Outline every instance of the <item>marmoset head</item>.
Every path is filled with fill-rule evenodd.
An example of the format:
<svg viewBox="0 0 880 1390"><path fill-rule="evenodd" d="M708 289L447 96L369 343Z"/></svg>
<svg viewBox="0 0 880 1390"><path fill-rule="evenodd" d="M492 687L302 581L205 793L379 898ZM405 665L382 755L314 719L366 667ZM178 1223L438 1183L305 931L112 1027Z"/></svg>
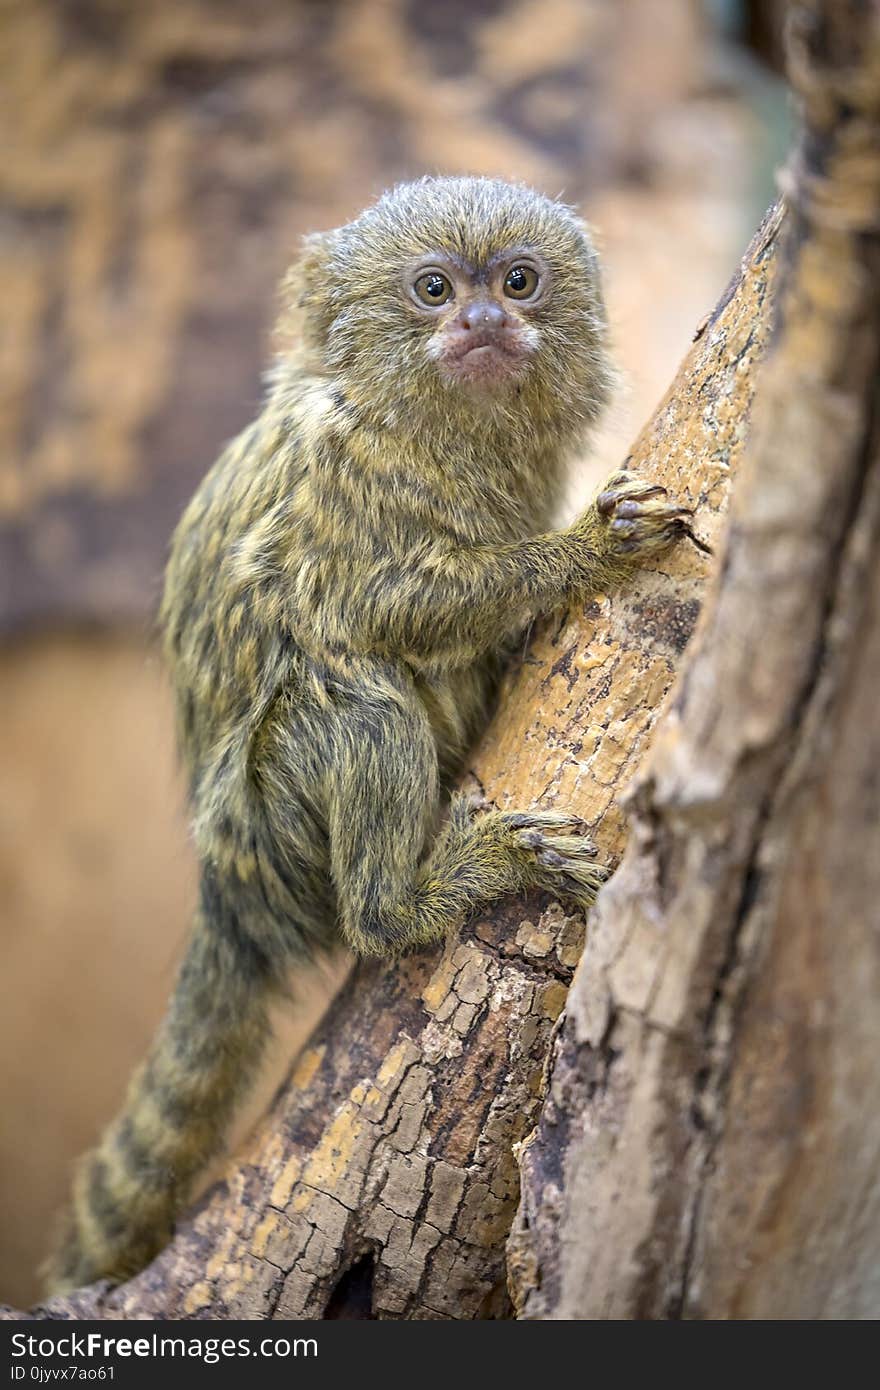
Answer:
<svg viewBox="0 0 880 1390"><path fill-rule="evenodd" d="M304 333L317 369L338 378L350 399L390 421L418 421L444 412L499 410L535 415L543 422L587 423L607 398L610 375L606 350L606 326L596 255L586 225L567 207L521 186L487 178L437 178L398 185L346 227L307 239L304 257L287 276L286 290L305 315Z"/></svg>

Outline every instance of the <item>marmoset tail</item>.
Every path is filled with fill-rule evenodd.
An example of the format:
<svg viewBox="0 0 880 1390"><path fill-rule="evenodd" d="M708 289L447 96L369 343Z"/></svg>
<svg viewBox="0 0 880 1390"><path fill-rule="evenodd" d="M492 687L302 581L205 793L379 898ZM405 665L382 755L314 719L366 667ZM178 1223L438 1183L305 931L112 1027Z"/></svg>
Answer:
<svg viewBox="0 0 880 1390"><path fill-rule="evenodd" d="M535 615L609 585L686 532L686 510L667 503L662 490L623 472L614 475L578 522L552 531L570 457L580 449L608 394L611 377L597 259L587 228L570 209L520 186L479 178L429 178L393 189L347 227L310 238L283 286L285 338L259 418L226 449L199 489L174 535L161 612L166 654L174 685L201 874L200 913L166 1020L116 1122L79 1168L68 1220L50 1271L55 1287L131 1275L162 1247L197 1174L220 1147L228 1119L262 1056L270 995L286 989L292 965L342 940L359 953L393 954L437 941L495 898L541 885L588 906L605 875L578 819L561 812L480 810L450 789L491 706L502 648Z"/></svg>

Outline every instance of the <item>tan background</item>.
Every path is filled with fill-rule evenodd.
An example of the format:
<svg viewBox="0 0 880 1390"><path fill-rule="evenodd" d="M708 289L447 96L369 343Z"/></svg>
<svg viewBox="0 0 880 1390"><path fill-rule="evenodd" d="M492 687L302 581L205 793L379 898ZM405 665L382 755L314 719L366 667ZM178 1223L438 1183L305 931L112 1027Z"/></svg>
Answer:
<svg viewBox="0 0 880 1390"><path fill-rule="evenodd" d="M429 170L487 172L522 178L582 205L604 242L608 295L624 382L592 460L573 479L571 506L624 454L629 438L660 395L701 316L717 298L772 189L769 171L784 140L785 108L769 65L775 51L774 6L597 0L350 0L346 3L164 0L151 5L36 0L4 7L0 21L4 158L0 173L0 272L5 318L0 360L2 582L0 862L4 964L0 994L0 1297L21 1303L33 1297L52 1213L63 1198L71 1161L111 1113L165 1003L194 896L194 876L173 752L168 695L150 631L167 537L183 503L224 440L254 413L273 313L275 285L301 232L343 221L391 180ZM279 1043L250 1114L264 1102L331 986L330 974L302 983L300 1011L281 1020ZM740 42L721 28L722 13L738 21Z"/></svg>

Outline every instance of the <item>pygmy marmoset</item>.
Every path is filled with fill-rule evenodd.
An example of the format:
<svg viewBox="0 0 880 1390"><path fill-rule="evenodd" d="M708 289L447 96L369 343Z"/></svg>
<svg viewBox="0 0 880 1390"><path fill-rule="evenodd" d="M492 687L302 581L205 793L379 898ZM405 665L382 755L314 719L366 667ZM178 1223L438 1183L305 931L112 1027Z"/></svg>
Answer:
<svg viewBox="0 0 880 1390"><path fill-rule="evenodd" d="M536 614L610 585L684 533L686 509L668 504L662 490L626 473L614 474L582 517L564 531L550 530L570 460L605 403L611 378L597 259L587 229L570 209L520 186L482 178L428 178L393 189L349 225L308 239L283 288L292 344L280 352L259 417L225 451L200 486L175 533L160 616L174 687L200 867L200 907L167 1017L117 1119L77 1170L72 1207L50 1273L56 1288L133 1274L164 1244L194 1179L214 1152L267 1041L267 1006L295 963L343 938L356 952L386 954L435 941L496 897L541 885L588 905L604 876L576 818L556 813L477 812L461 794L444 799L490 706L502 642Z"/></svg>

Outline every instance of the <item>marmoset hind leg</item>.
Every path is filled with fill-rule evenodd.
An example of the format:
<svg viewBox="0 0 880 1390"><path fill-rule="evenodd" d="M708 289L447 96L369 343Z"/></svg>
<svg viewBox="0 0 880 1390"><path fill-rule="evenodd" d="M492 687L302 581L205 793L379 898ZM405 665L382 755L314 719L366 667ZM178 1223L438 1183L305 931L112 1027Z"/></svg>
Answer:
<svg viewBox="0 0 880 1390"><path fill-rule="evenodd" d="M549 812L475 812L469 797L453 796L448 819L425 850L439 812L437 756L429 721L415 696L410 705L381 708L351 705L343 720L333 768L328 815L332 875L337 888L341 929L349 944L360 954L385 955L438 940L463 923L471 912L503 896L536 887L551 889L588 907L609 872L594 862L594 851L577 817Z"/></svg>

